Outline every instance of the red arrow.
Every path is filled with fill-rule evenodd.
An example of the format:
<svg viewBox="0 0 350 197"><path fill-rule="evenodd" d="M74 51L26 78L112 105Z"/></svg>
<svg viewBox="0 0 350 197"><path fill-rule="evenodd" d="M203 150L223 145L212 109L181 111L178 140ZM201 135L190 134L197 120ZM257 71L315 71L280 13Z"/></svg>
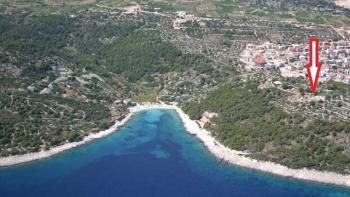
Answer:
<svg viewBox="0 0 350 197"><path fill-rule="evenodd" d="M307 69L310 85L312 92L315 93L317 88L319 76L320 74L321 66L319 62L319 42L317 37L313 38L310 38L309 41L309 64L307 65Z"/></svg>

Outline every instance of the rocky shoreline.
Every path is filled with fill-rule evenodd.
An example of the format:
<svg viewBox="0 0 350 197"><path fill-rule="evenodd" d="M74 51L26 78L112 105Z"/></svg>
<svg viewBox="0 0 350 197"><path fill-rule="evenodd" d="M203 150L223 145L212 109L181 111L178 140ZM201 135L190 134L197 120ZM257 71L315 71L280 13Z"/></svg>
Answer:
<svg viewBox="0 0 350 197"><path fill-rule="evenodd" d="M121 121L116 122L113 126L106 130L98 133L89 135L79 142L68 143L51 149L47 151L43 151L36 153L31 153L23 155L12 156L0 158L0 167L4 167L21 164L50 157L57 154L106 136L119 130L117 129L126 123L136 113L145 110L164 109L176 111L180 117L187 131L198 138L208 150L211 153L218 159L233 165L260 171L276 175L302 180L348 187L350 187L350 175L344 175L332 172L323 172L315 170L305 169L292 169L282 165L271 162L264 161L260 161L247 157L247 153L230 149L226 147L216 140L210 133L210 132L200 127L200 125L195 121L190 119L188 115L183 112L180 108L175 105L168 105L161 103L142 103L130 108L129 107L130 113Z"/></svg>

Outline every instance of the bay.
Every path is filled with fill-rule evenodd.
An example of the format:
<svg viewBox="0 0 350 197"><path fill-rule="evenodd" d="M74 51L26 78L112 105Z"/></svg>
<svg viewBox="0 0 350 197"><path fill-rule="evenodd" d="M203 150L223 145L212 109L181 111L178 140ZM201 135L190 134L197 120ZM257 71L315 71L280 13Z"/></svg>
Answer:
<svg viewBox="0 0 350 197"><path fill-rule="evenodd" d="M169 110L151 110L139 112L134 115L130 121L118 131L107 137L74 149L45 160L38 161L23 165L0 169L0 197L25 196L106 196L139 197L161 197L166 196L173 197L207 197L239 197L243 196L256 197L266 196L271 197L294 197L298 196L317 197L329 196L334 197L341 197L350 196L350 189L288 179L227 165L215 159L196 138L186 132L179 117L175 111Z"/></svg>

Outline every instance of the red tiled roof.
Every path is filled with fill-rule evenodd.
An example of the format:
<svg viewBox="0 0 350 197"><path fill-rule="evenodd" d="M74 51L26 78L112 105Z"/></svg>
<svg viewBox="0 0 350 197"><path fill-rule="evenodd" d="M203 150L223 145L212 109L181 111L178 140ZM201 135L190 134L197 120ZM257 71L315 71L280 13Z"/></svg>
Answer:
<svg viewBox="0 0 350 197"><path fill-rule="evenodd" d="M262 65L266 63L266 61L264 57L260 54L257 54L255 57L255 63L259 65Z"/></svg>

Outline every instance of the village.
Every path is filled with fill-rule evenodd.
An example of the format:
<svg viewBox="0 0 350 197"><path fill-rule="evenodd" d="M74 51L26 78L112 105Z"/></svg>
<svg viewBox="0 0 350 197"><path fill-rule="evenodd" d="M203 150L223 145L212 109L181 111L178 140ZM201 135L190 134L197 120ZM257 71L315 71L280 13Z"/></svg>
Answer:
<svg viewBox="0 0 350 197"><path fill-rule="evenodd" d="M283 77L303 77L307 73L306 66L309 62L309 49L307 44L301 44L279 45L267 42L261 45L248 44L246 48L241 55L241 60L246 63L246 69L251 70L270 70L279 69ZM320 81L327 81L331 80L348 84L350 84L350 41L333 41L329 40L327 41L321 41L319 51L320 51L319 58L321 65Z"/></svg>
<svg viewBox="0 0 350 197"><path fill-rule="evenodd" d="M350 53L349 28L345 27L334 28L328 25L308 23L304 24L290 21L270 21L259 19L255 20L244 20L239 18L227 19L221 19L194 15L182 10L171 12L163 12L161 8L154 8L146 6L133 6L124 7L124 14L141 15L155 15L164 19L169 28L160 28L163 39L172 43L184 53L201 54L215 61L211 62L211 68L206 68L224 76L227 71L233 67L241 72L240 77L244 78L258 74L262 74L260 89L275 89L282 94L279 98L270 100L276 105L282 107L285 111L293 113L302 111L307 114L323 119L332 119L336 118L347 120L350 109L350 99L346 90L350 82ZM173 72L172 77L157 79L164 82L164 89L159 92L159 99L166 101L194 100L193 95L188 93L178 93L185 89L203 96L220 82L220 76L211 82L204 73L199 74L195 71L188 71L186 75L177 75ZM311 93L307 80L306 66L309 61L309 53L308 38L318 36L320 43L320 61L321 67L320 84L316 95ZM333 82L343 84L342 88L334 88ZM175 77L180 81L172 81ZM206 81L203 85L202 81Z"/></svg>
<svg viewBox="0 0 350 197"><path fill-rule="evenodd" d="M289 177L315 177L304 180L344 185L349 185L350 159L350 11L338 7L323 0L318 4L308 0L269 0L169 1L51 0L15 1L0 4L0 75L0 167L46 158L86 143L90 144L67 153L68 163L72 164L86 156L88 162L79 162L75 172L67 174L75 176L99 164L112 164L117 171L119 160L128 169L127 163L140 149L141 159L166 163L168 158L172 164L179 155L184 157L177 166L183 166L183 160L195 153L183 145L193 146L187 138L191 135L202 142L205 147L218 158L214 166L232 164ZM316 92L310 88L306 68L309 62L309 37L317 37L320 42L320 63L322 67L321 75ZM199 192L210 196L222 196L222 182L227 182L226 169L223 178L213 193ZM121 133L106 137L106 144L100 139L116 131L122 125ZM278 185L283 191L292 192L284 183ZM182 137L178 129L187 130L186 139ZM61 155L52 159L62 166ZM331 181L324 181L327 176L323 172L330 173ZM230 188L238 180L233 176L233 184L229 183ZM207 181L204 186L217 185ZM90 152L84 150L92 150L93 154L76 154ZM321 194L318 186L314 195ZM11 185L9 193L18 194L13 190ZM129 187L133 193L135 183ZM126 183L134 177L127 176ZM180 154L174 154L180 146ZM176 125L170 122L175 117ZM197 175L190 180L199 180ZM153 186L146 180L146 186ZM254 179L253 186L259 185ZM117 186L116 193L121 191ZM302 190L298 182L298 190ZM229 192L227 196L237 192ZM110 173L112 168L106 168Z"/></svg>

